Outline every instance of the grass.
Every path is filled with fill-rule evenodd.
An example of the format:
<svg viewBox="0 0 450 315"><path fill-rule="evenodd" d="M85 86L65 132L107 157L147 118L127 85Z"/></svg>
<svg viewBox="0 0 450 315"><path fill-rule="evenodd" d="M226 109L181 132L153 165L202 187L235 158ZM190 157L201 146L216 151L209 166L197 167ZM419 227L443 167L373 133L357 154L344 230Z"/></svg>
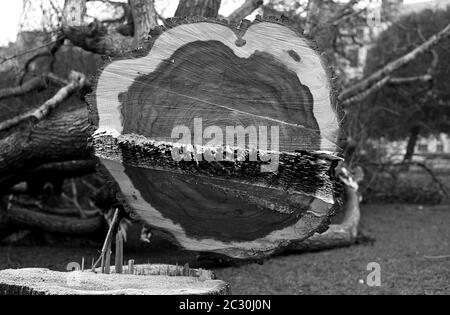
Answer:
<svg viewBox="0 0 450 315"><path fill-rule="evenodd" d="M363 205L361 226L364 234L376 239L373 244L356 245L351 247L313 253L296 254L276 257L266 260L263 264L249 263L238 266L207 266L213 268L219 278L230 283L234 294L450 294L450 231L449 227L450 217L449 205L434 206L388 205ZM89 247L0 247L0 269L31 267L42 267L63 271L69 262L80 261L82 256L86 257L89 265L89 259L98 255L97 249ZM133 258L139 263L155 262L180 263L190 262L192 267L199 265L193 253L178 251L164 243L157 242L148 248L139 252L131 251L125 253L126 259ZM370 262L378 262L381 267L381 287L370 287L364 284L369 272L366 268Z"/></svg>

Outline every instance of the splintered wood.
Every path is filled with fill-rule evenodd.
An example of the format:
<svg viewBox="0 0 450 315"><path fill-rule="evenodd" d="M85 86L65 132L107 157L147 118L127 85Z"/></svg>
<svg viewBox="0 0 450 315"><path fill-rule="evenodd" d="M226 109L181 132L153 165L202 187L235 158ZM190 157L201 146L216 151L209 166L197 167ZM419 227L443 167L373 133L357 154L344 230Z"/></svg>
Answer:
<svg viewBox="0 0 450 315"><path fill-rule="evenodd" d="M339 126L329 76L319 54L302 35L276 21L260 20L250 23L243 22L239 28L208 20L189 23L184 20L153 39L151 48L125 56L107 65L99 75L95 92L90 98L91 112L96 129L92 142L105 174L113 179L113 184L130 210L149 225L166 232L176 243L189 250L214 252L238 258L261 257L326 229L329 217L341 203L342 189L333 172L340 160L336 155Z"/></svg>

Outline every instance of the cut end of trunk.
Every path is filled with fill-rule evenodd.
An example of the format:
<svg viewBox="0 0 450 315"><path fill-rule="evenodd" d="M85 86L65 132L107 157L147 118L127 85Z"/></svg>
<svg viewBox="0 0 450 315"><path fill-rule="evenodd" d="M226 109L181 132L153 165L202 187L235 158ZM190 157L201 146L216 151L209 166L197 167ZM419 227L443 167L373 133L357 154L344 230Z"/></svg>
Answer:
<svg viewBox="0 0 450 315"><path fill-rule="evenodd" d="M91 99L96 129L92 142L106 174L114 179L115 187L131 210L149 225L170 233L178 244L190 250L215 252L238 258L265 256L293 241L303 240L326 226L329 217L341 203L342 190L333 172L339 160L332 152L337 152L336 137L339 128L329 78L319 55L301 35L281 24L261 21L240 29L214 22L203 21L175 26L160 35L146 55L112 62L100 74L95 92Z"/></svg>

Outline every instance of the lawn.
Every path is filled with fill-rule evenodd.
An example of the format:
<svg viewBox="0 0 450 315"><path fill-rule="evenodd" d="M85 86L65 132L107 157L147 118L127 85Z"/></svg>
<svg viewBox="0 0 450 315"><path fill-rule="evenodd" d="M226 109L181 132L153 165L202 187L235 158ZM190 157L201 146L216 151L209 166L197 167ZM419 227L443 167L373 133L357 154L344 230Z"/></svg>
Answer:
<svg viewBox="0 0 450 315"><path fill-rule="evenodd" d="M214 269L219 279L230 282L234 294L450 294L450 205L435 206L401 205L387 204L389 205L363 205L361 228L364 235L375 240L350 247L313 253L293 254L271 258L261 263L250 262L237 265L207 265ZM0 269L28 267L44 267L62 271L69 262L80 261L83 255L88 261L97 254L97 249L93 247L27 246L29 247L0 247ZM191 266L199 266L195 254L168 248L166 243L156 243L144 250L130 250L125 253L126 259L133 258L139 263L155 262L180 263L190 262ZM368 275L367 264L375 262L381 266L381 287L369 287L365 282Z"/></svg>

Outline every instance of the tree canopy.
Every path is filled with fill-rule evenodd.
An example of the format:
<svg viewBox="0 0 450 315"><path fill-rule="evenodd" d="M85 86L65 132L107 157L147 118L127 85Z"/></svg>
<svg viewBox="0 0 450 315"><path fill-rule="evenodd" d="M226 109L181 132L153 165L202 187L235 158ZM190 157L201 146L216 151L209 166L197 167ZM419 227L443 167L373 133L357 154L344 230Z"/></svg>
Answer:
<svg viewBox="0 0 450 315"><path fill-rule="evenodd" d="M445 39L428 52L422 55L406 66L398 70L391 75L394 79L388 84L369 97L362 106L359 115L365 130L365 134L370 138L384 137L391 140L399 140L407 138L413 139L420 135L425 136L442 132L450 132L450 91L449 87L450 71L450 59L448 55L450 51L450 39ZM427 10L402 17L381 34L368 53L365 75L370 75L382 66L396 59L420 45L447 25L450 20L450 7L446 10L437 11Z"/></svg>

